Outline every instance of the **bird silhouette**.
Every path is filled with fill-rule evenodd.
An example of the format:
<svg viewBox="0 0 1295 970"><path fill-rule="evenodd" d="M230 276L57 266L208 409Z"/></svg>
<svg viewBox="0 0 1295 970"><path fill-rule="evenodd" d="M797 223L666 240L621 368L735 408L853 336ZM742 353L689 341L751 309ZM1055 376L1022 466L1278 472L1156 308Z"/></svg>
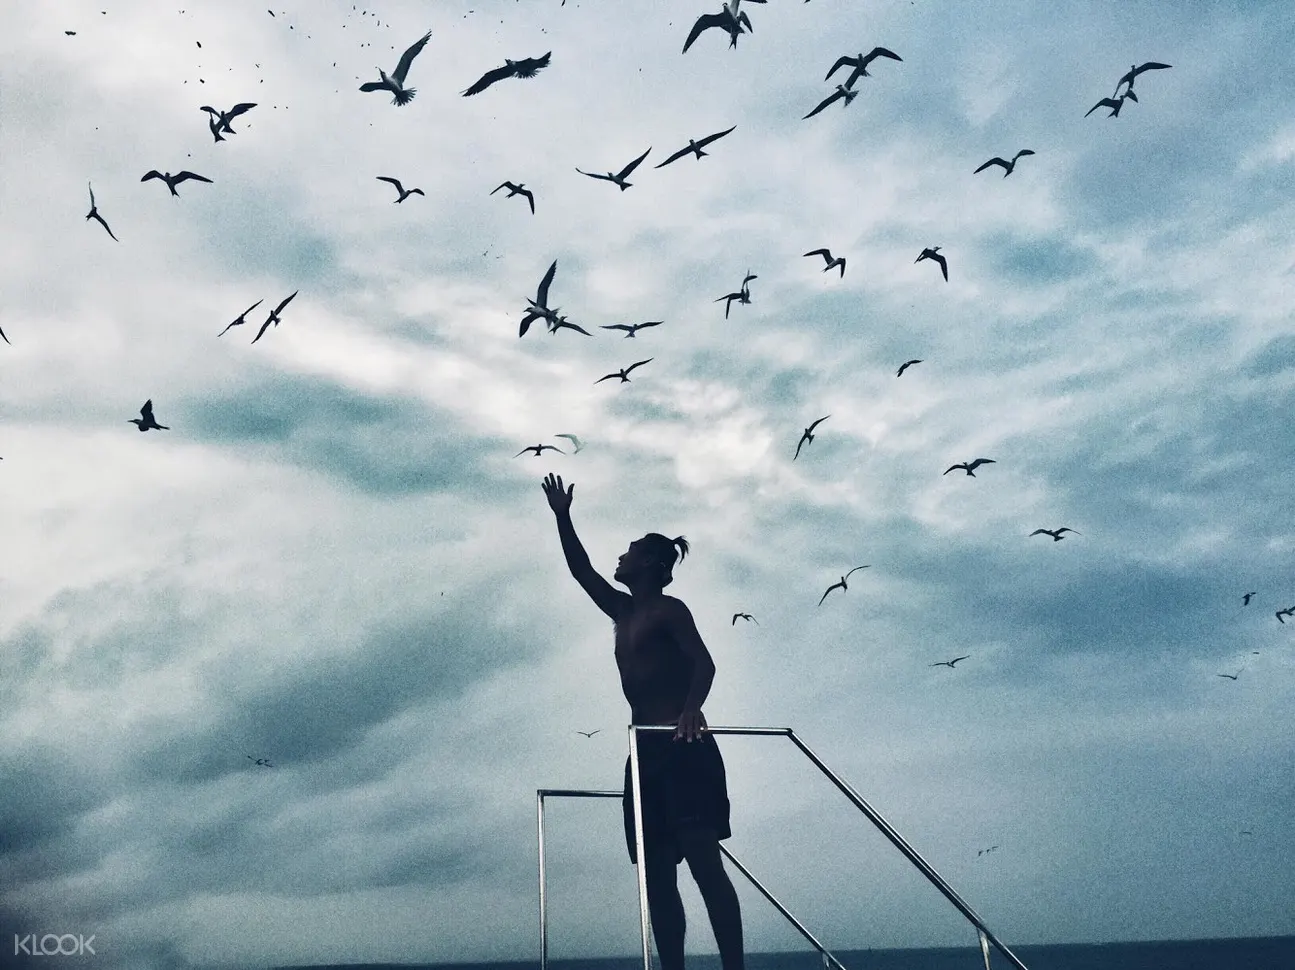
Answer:
<svg viewBox="0 0 1295 970"><path fill-rule="evenodd" d="M866 565L853 568L839 579L839 581L829 586L820 599L818 606L820 606L827 596L833 589L840 588L844 591L848 590L847 581L849 575L858 570L865 568L869 568L869 566Z"/></svg>
<svg viewBox="0 0 1295 970"><path fill-rule="evenodd" d="M292 300L297 295L299 291L293 291L295 292L286 298L272 311L267 319L262 325L256 336L251 343L257 342L265 332L272 322L276 328L281 321L279 314Z"/></svg>
<svg viewBox="0 0 1295 970"><path fill-rule="evenodd" d="M688 145L672 154L664 161L653 167L659 169L691 153L699 160L710 153L703 151L704 147L734 131L736 125L726 130L715 133L696 140L690 138Z"/></svg>
<svg viewBox="0 0 1295 970"><path fill-rule="evenodd" d="M151 429L169 430L168 426L162 426L156 422L153 411L153 405L151 399L145 402L140 411L141 417L137 418L128 419L128 422L136 424L139 431L144 432Z"/></svg>
<svg viewBox="0 0 1295 970"><path fill-rule="evenodd" d="M566 453L555 446L544 444L538 444L534 446L528 446L517 453L514 457L518 457L528 451L533 451L536 457L540 457L542 451L546 449L554 450L562 454Z"/></svg>
<svg viewBox="0 0 1295 970"><path fill-rule="evenodd" d="M247 758L254 761L255 766L274 767L266 758L255 758L251 755L247 755Z"/></svg>
<svg viewBox="0 0 1295 970"><path fill-rule="evenodd" d="M753 34L753 28L747 14L739 10L741 0L726 0L720 12L712 14L701 15L694 24L683 46L682 53L686 53L695 40L707 29L718 27L726 31L730 37L730 48L736 47L737 39L744 27ZM762 4L766 0L751 0Z"/></svg>
<svg viewBox="0 0 1295 970"><path fill-rule="evenodd" d="M550 64L551 51L538 58L526 58L515 61L506 58L504 66L487 72L477 81L462 93L463 96L470 96L480 93L496 82L510 77L525 78L532 78L541 70Z"/></svg>
<svg viewBox="0 0 1295 970"><path fill-rule="evenodd" d="M584 446L582 441L576 435L568 433L561 433L554 436L570 439L574 446L573 454L578 454Z"/></svg>
<svg viewBox="0 0 1295 970"><path fill-rule="evenodd" d="M628 164L617 173L609 172L605 174L591 173L575 168L580 173L596 179L607 180L618 186L623 191L633 184L626 181L626 179L651 151L650 147L644 153Z"/></svg>
<svg viewBox="0 0 1295 970"><path fill-rule="evenodd" d="M826 262L823 272L827 272L835 267L839 267L840 278L844 276L846 261L844 257L833 257L829 249L825 248L821 248L802 254L806 257L818 255L822 256Z"/></svg>
<svg viewBox="0 0 1295 970"><path fill-rule="evenodd" d="M1134 81L1138 75L1149 70L1169 69L1172 65L1156 62L1147 62L1139 66L1131 66L1131 70L1120 78L1115 89L1115 96L1119 95L1119 86L1127 84L1126 95L1131 94Z"/></svg>
<svg viewBox="0 0 1295 970"><path fill-rule="evenodd" d="M1041 528L1037 529L1030 533L1030 537L1041 534L1050 535L1054 541L1059 541L1065 537L1060 533L1071 532L1078 535L1078 532L1068 527L1061 527L1055 530L1050 530Z"/></svg>
<svg viewBox="0 0 1295 970"><path fill-rule="evenodd" d="M1248 592L1243 595L1243 606L1248 606L1252 597L1257 594L1254 592Z"/></svg>
<svg viewBox="0 0 1295 970"><path fill-rule="evenodd" d="M1276 611L1275 615L1279 622L1283 624L1286 623L1282 616L1295 616L1295 607L1292 607Z"/></svg>
<svg viewBox="0 0 1295 970"><path fill-rule="evenodd" d="M1032 155L1036 153L1032 150L1026 149L1022 149L1016 153L1010 161L1008 161L1000 157L994 157L985 162L976 169L973 174L977 174L989 167L993 165L1000 165L1004 170L1004 178L1011 174L1018 159L1025 155Z"/></svg>
<svg viewBox="0 0 1295 970"><path fill-rule="evenodd" d="M393 185L399 194L399 197L393 203L402 203L410 194L418 194L425 197L425 193L419 188L413 188L406 191L399 180L392 177L379 176L375 179L387 182Z"/></svg>
<svg viewBox="0 0 1295 970"><path fill-rule="evenodd" d="M848 105L857 95L859 91L853 90L846 85L838 84L834 92L824 99L814 108L801 119L805 120L814 116L837 100L844 99L843 107Z"/></svg>
<svg viewBox="0 0 1295 970"><path fill-rule="evenodd" d="M748 271L738 292L727 294L712 302L726 301L725 312L725 319L728 319L730 307L735 299L741 304L750 304L751 300L748 284L749 282L759 277Z"/></svg>
<svg viewBox="0 0 1295 970"><path fill-rule="evenodd" d="M559 329L566 328L575 330L587 336L592 336L589 332L578 325L570 322L566 316L558 316L550 321L550 326L549 330L550 334L555 334Z"/></svg>
<svg viewBox="0 0 1295 970"><path fill-rule="evenodd" d="M735 613L733 615L731 625L735 626L737 618L742 618L750 622L754 622L758 623L750 613Z"/></svg>
<svg viewBox="0 0 1295 970"><path fill-rule="evenodd" d="M602 329L616 329L625 331L625 338L631 338L635 337L637 330L654 326L661 325L664 321L650 321L642 323L630 325L623 324L605 325L601 326Z"/></svg>
<svg viewBox="0 0 1295 970"><path fill-rule="evenodd" d="M262 303L263 299L258 301L244 311L222 331L218 336L223 336L224 333L234 326L244 324L246 315Z"/></svg>
<svg viewBox="0 0 1295 970"><path fill-rule="evenodd" d="M945 475L954 470L960 468L966 471L967 475L974 477L974 469L983 464L996 462L991 459L978 458L969 463L958 463L953 465L944 472Z"/></svg>
<svg viewBox="0 0 1295 970"><path fill-rule="evenodd" d="M897 377L901 376L907 368L914 364L923 362L923 359L910 359L902 364L896 374Z"/></svg>
<svg viewBox="0 0 1295 970"><path fill-rule="evenodd" d="M991 852L998 848L997 844L986 849L978 850L977 855L979 857L984 854Z"/></svg>
<svg viewBox="0 0 1295 970"><path fill-rule="evenodd" d="M947 262L945 257L939 253L940 246L932 247L924 248L921 252L915 263L919 262L925 259L929 259L933 260L939 264L944 278L947 283L948 275Z"/></svg>
<svg viewBox="0 0 1295 970"><path fill-rule="evenodd" d="M1111 110L1107 117L1117 117L1126 99L1137 101L1137 97L1130 92L1128 94L1115 98L1103 98L1085 113L1085 118L1100 107L1109 107Z"/></svg>
<svg viewBox="0 0 1295 970"><path fill-rule="evenodd" d="M109 226L99 213L95 201L92 185L88 181L88 185L90 194L91 208L89 212L85 217L87 221L93 218L100 223L114 241L118 241Z"/></svg>
<svg viewBox="0 0 1295 970"><path fill-rule="evenodd" d="M182 171L173 175L169 173L161 173L155 170L151 170L142 177L141 182L145 182L152 179L160 179L165 182L172 196L178 197L175 186L187 180L194 180L211 183L211 179L205 177L189 171Z"/></svg>
<svg viewBox="0 0 1295 970"><path fill-rule="evenodd" d="M519 338L525 335L533 321L542 318L551 322L557 319L556 309L548 308L548 300L549 290L556 271L557 260L555 259L542 279L537 289L536 300L527 300L529 306L521 322L519 330Z"/></svg>
<svg viewBox="0 0 1295 970"><path fill-rule="evenodd" d="M528 200L531 212L535 214L535 205L533 193L529 190L525 189L524 184L515 184L510 181L506 181L490 192L491 196L500 190L505 188L509 190L508 198L518 195L524 196Z"/></svg>
<svg viewBox="0 0 1295 970"><path fill-rule="evenodd" d="M1237 680L1241 671L1238 671L1237 674L1232 674L1220 673L1216 675L1219 677L1229 679L1233 681Z"/></svg>
<svg viewBox="0 0 1295 970"><path fill-rule="evenodd" d="M853 57L846 55L841 56L825 76L824 80L829 80L838 69L844 66L850 66L854 69L845 83L846 88L851 88L860 77L870 76L866 67L879 56L901 61L903 59L893 52L883 47L875 47L872 51L866 55L860 53Z"/></svg>
<svg viewBox="0 0 1295 970"><path fill-rule="evenodd" d="M585 736L590 739L594 735L600 732L601 729L596 729L591 732L577 731L575 732Z"/></svg>
<svg viewBox="0 0 1295 970"><path fill-rule="evenodd" d="M239 103L227 111L220 111L210 106L202 106L200 110L209 113L209 124L218 141L225 140L218 136L220 132L236 134L230 125L230 121L257 106L256 103Z"/></svg>
<svg viewBox="0 0 1295 970"><path fill-rule="evenodd" d="M619 377L622 382L629 382L628 374L638 367L654 359L653 357L645 360L637 362L618 372L606 375L594 382L595 384L608 379Z"/></svg>
<svg viewBox="0 0 1295 970"><path fill-rule="evenodd" d="M393 104L403 106L413 99L417 89L405 86L406 77L413 60L422 50L431 36L430 30L425 35L408 48L401 57L396 68L390 76L379 68L380 81L363 83L358 90L365 92L385 90L393 94Z"/></svg>
<svg viewBox="0 0 1295 970"><path fill-rule="evenodd" d="M971 655L965 655L963 656L957 657L951 660L932 663L928 666L947 666L953 669L957 663L967 658Z"/></svg>
<svg viewBox="0 0 1295 970"><path fill-rule="evenodd" d="M799 440L793 460L796 460L803 445L807 443L811 443L814 438L813 430L824 420L832 415L828 414L818 419L805 429L800 440Z"/></svg>

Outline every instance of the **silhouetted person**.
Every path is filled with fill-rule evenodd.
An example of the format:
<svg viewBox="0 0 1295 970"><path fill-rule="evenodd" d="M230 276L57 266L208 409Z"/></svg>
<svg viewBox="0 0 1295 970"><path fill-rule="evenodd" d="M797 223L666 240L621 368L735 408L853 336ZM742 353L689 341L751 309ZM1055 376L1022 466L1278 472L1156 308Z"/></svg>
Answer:
<svg viewBox="0 0 1295 970"><path fill-rule="evenodd" d="M715 739L707 733L701 708L713 681L715 666L685 603L662 592L672 580L672 565L688 551L687 540L651 533L631 543L619 560L613 578L631 590L628 594L614 588L595 571L573 528L569 511L575 485L564 491L562 479L549 474L542 485L555 517L568 569L599 608L614 621L615 656L634 724L676 725L676 732L636 732L642 794L646 885L650 915L662 970L683 970L685 914L677 886L677 865L685 859L706 905L724 970L744 970L739 898L723 866L718 842L731 836L724 765ZM630 764L627 757L624 778L623 814L627 848L632 863L637 863Z"/></svg>

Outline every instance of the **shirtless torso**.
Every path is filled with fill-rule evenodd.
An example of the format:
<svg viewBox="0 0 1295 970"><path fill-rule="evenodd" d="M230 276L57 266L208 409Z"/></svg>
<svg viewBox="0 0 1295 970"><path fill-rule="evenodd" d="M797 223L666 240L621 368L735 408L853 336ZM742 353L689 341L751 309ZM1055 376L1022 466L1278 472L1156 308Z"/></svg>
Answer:
<svg viewBox="0 0 1295 970"><path fill-rule="evenodd" d="M663 620L661 613L666 601L674 598L664 596L657 602L637 607L630 596L625 597L615 622L615 655L624 694L631 707L633 723L646 724L673 724L679 721L692 681L693 663L681 650Z"/></svg>

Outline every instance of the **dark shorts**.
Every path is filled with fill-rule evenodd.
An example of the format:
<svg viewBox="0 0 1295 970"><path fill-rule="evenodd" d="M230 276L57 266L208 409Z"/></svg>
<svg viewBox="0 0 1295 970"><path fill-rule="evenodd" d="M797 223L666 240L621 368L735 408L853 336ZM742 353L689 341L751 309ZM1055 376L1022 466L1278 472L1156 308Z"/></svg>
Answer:
<svg viewBox="0 0 1295 970"><path fill-rule="evenodd" d="M715 738L709 735L692 742L677 740L668 732L646 732L638 735L643 807L645 847L649 855L658 850L671 854L676 864L684 859L682 849L675 834L680 828L691 825L714 829L719 840L731 837L729 820L730 810L724 765ZM630 760L626 758L622 804L627 848L631 863L637 862Z"/></svg>

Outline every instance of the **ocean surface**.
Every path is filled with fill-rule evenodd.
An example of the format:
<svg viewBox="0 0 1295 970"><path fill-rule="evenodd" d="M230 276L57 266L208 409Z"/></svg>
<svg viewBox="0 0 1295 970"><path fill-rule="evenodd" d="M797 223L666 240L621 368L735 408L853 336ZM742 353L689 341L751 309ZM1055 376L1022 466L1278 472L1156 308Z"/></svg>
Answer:
<svg viewBox="0 0 1295 970"><path fill-rule="evenodd" d="M1029 970L1295 970L1295 937L1266 937L1262 938L1135 942L1096 944L1007 945ZM850 950L834 951L833 955L848 970L978 970L984 963L977 946L955 948ZM462 970L539 970L539 959L530 961L439 964L355 964L282 968L272 970ZM824 962L813 949L803 951L747 954L746 970L821 970ZM641 957L614 957L582 959L549 959L548 970L637 970L642 967ZM718 955L687 955L686 970L721 970ZM995 970L1013 965L991 947L991 967ZM654 954L653 967L660 969Z"/></svg>

